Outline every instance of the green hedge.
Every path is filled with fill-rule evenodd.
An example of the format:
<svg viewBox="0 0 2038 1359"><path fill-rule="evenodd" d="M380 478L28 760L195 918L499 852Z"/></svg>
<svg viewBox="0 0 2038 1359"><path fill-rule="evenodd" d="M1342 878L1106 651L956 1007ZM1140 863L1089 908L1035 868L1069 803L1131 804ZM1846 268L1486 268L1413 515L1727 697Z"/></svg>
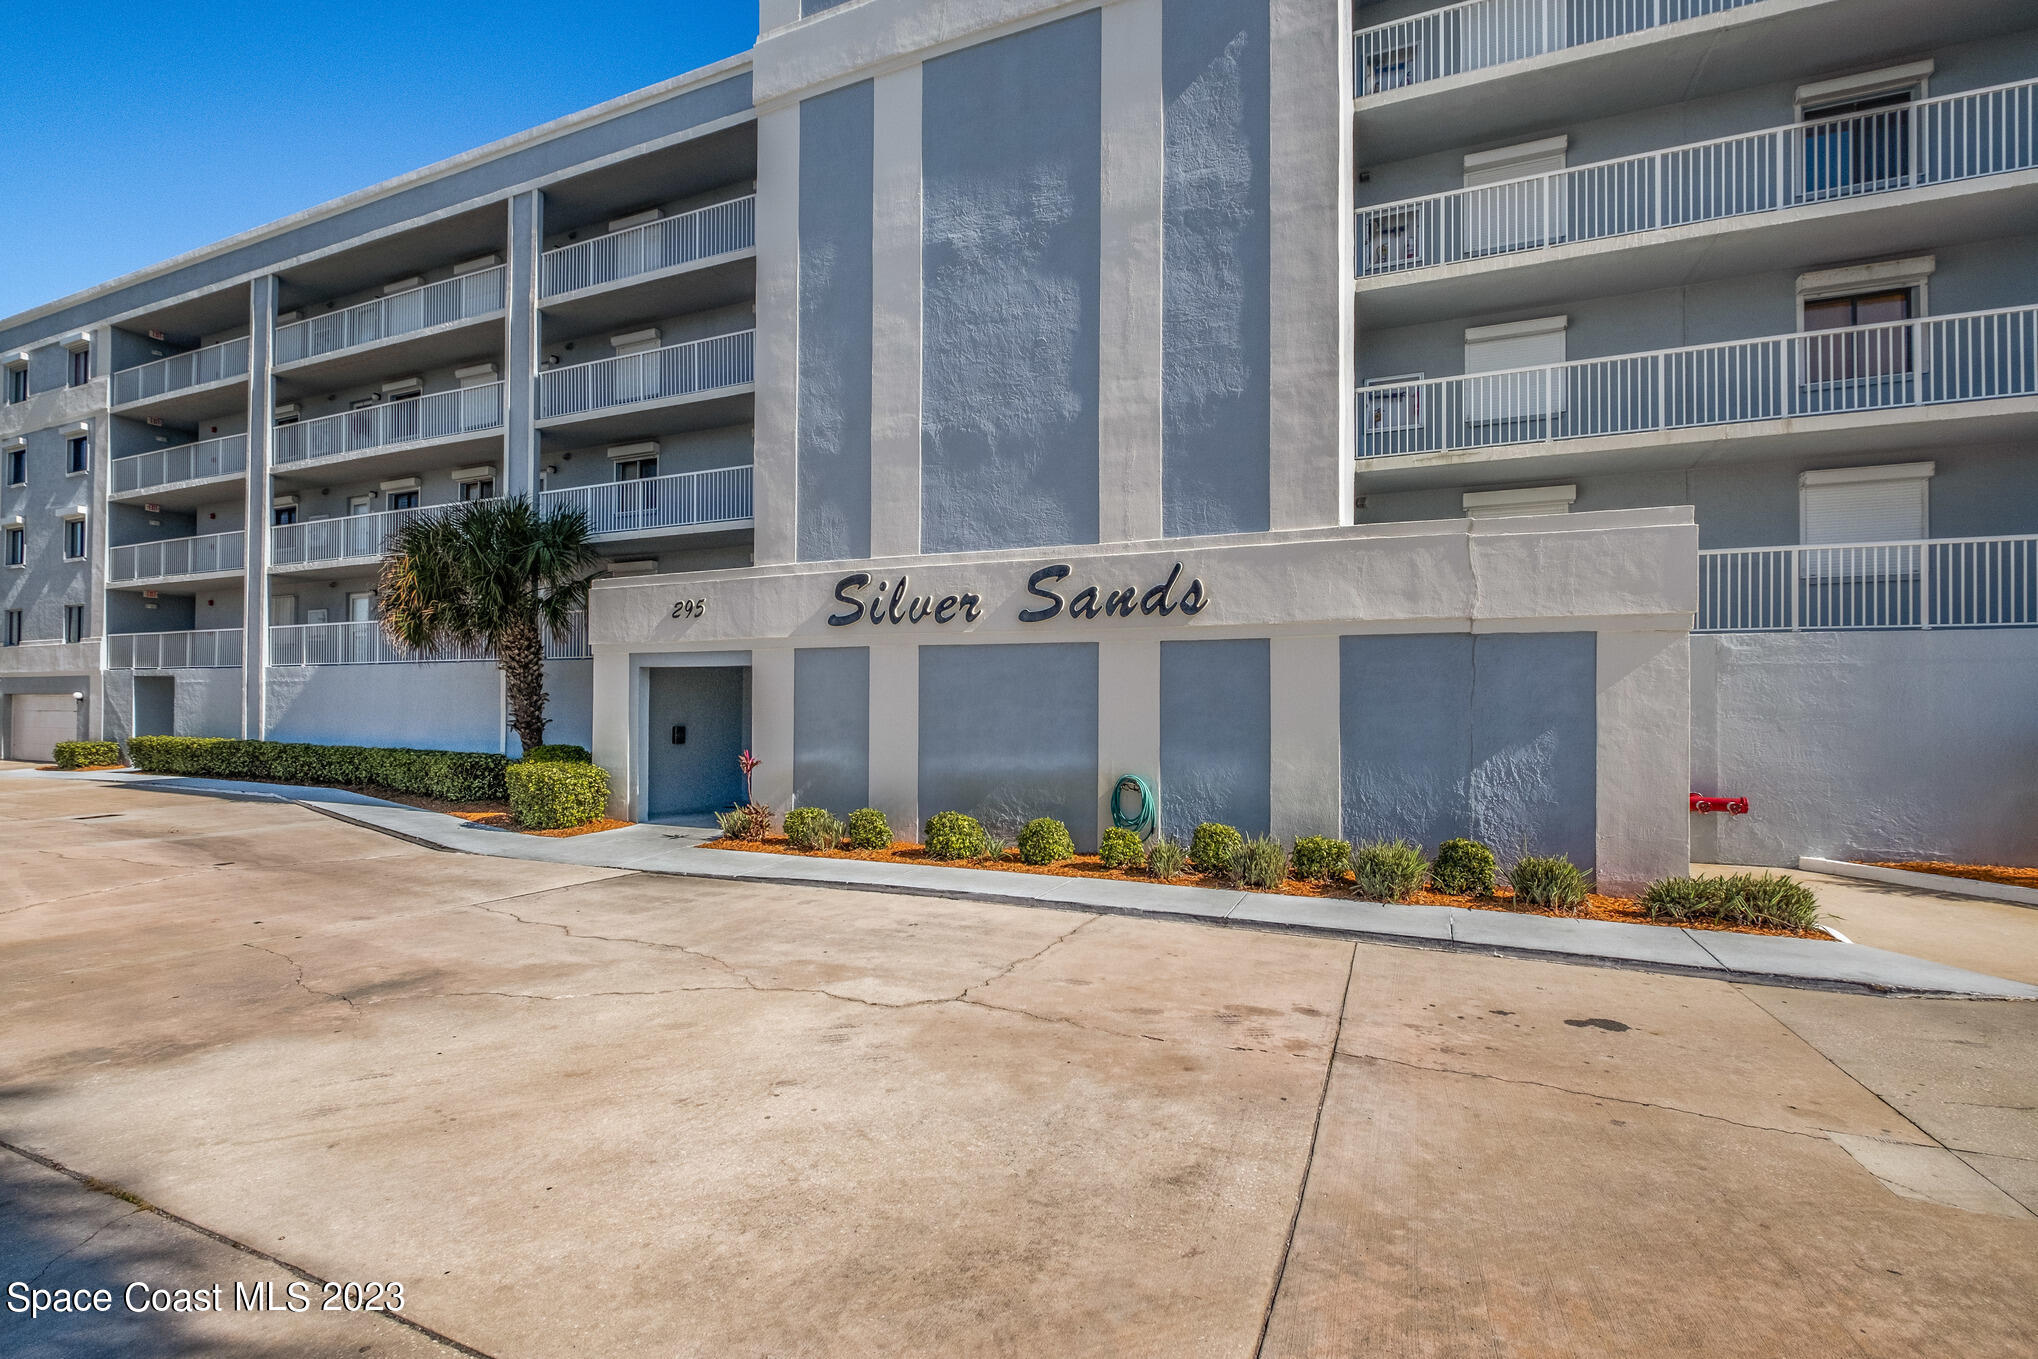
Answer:
<svg viewBox="0 0 2038 1359"><path fill-rule="evenodd" d="M1146 849L1138 834L1132 830L1114 825L1103 832L1100 843L1099 854L1103 866L1109 869L1120 870L1143 866L1146 856Z"/></svg>
<svg viewBox="0 0 2038 1359"><path fill-rule="evenodd" d="M1323 836L1305 836L1297 839L1293 848L1291 870L1297 880L1324 883L1342 878L1350 861L1352 847L1347 841Z"/></svg>
<svg viewBox="0 0 2038 1359"><path fill-rule="evenodd" d="M508 796L505 756L495 753L382 748L255 741L233 738L138 736L128 740L129 756L135 768L149 772L199 777L268 779L289 783L373 787L456 802L502 800Z"/></svg>
<svg viewBox="0 0 2038 1359"><path fill-rule="evenodd" d="M1233 827L1220 823L1205 823L1198 824L1194 831L1189 851L1189 860L1199 872L1206 874L1228 873L1238 856L1244 849L1244 837Z"/></svg>
<svg viewBox="0 0 2038 1359"><path fill-rule="evenodd" d="M536 763L545 762L592 763L591 753L586 748L570 744L542 744L524 753L523 760Z"/></svg>
<svg viewBox="0 0 2038 1359"><path fill-rule="evenodd" d="M887 850L894 840L886 816L877 809L866 807L852 811L845 825L851 849L866 850Z"/></svg>
<svg viewBox="0 0 2038 1359"><path fill-rule="evenodd" d="M53 746L54 762L59 769L72 770L90 767L123 764L120 749L116 741L60 741Z"/></svg>
<svg viewBox="0 0 2038 1359"><path fill-rule="evenodd" d="M1028 822L1018 836L1017 845L1022 863L1034 866L1047 866L1075 857L1075 848L1066 825L1055 818L1041 817Z"/></svg>
<svg viewBox="0 0 2038 1359"><path fill-rule="evenodd" d="M988 834L976 819L960 812L943 811L929 818L925 828L924 845L929 858L942 860L978 859L987 856L991 847Z"/></svg>
<svg viewBox="0 0 2038 1359"><path fill-rule="evenodd" d="M521 761L508 764L506 774L508 796L514 817L520 825L530 829L566 829L606 816L610 790L607 770L593 764L556 761Z"/></svg>
<svg viewBox="0 0 2038 1359"><path fill-rule="evenodd" d="M1496 859L1491 849L1478 841L1464 838L1455 838L1442 842L1430 871L1430 882L1439 892L1489 896L1494 890L1496 879Z"/></svg>

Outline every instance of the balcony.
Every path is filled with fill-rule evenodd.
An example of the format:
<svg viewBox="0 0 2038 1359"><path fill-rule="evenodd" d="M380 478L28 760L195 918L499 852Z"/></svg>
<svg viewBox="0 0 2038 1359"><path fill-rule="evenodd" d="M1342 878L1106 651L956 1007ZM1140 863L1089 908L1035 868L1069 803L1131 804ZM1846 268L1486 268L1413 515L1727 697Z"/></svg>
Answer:
<svg viewBox="0 0 2038 1359"><path fill-rule="evenodd" d="M547 251L540 259L540 299L548 314L578 329L593 329L651 314L679 314L743 301L754 295L754 264L746 258L755 248L755 195L709 206ZM624 283L634 283L626 299L605 299L594 294Z"/></svg>
<svg viewBox="0 0 2038 1359"><path fill-rule="evenodd" d="M1699 552L1699 604L1694 630L1701 632L2000 628L2038 626L2038 535L1830 545L1707 550Z"/></svg>
<svg viewBox="0 0 2038 1359"><path fill-rule="evenodd" d="M752 467L744 465L543 492L542 507L547 513L564 508L578 509L587 516L591 534L610 538L676 532L706 526L725 526L748 522L752 516Z"/></svg>
<svg viewBox="0 0 2038 1359"><path fill-rule="evenodd" d="M417 287L340 310L276 327L273 338L274 362L279 372L318 367L323 377L337 384L374 376L373 364L389 359L388 350L402 348L405 362L433 366L471 355L475 347L473 337L460 334L466 326L500 316L506 304L506 270L499 266ZM339 361L354 354L353 364Z"/></svg>
<svg viewBox="0 0 2038 1359"><path fill-rule="evenodd" d="M754 329L664 347L651 351L547 370L539 374L538 417L541 426L575 422L575 433L594 439L620 435L713 427L747 421L750 407L749 388L754 379ZM621 409L631 413L620 418L606 414Z"/></svg>
<svg viewBox="0 0 2038 1359"><path fill-rule="evenodd" d="M228 629L109 634L105 638L105 669L145 671L196 668L237 668L242 665L243 631L236 628Z"/></svg>
<svg viewBox="0 0 2038 1359"><path fill-rule="evenodd" d="M417 653L392 642L378 620L271 626L269 630L269 664L303 666L456 662L493 660L484 650L476 648L450 648ZM585 613L576 613L567 639L563 642L546 637L544 654L548 660L590 659Z"/></svg>
<svg viewBox="0 0 2038 1359"><path fill-rule="evenodd" d="M270 567L279 571L299 567L373 562L379 559L385 539L403 524L441 512L446 506L405 509L275 525L270 530Z"/></svg>
<svg viewBox="0 0 2038 1359"><path fill-rule="evenodd" d="M112 380L112 403L115 408L146 405L150 414L181 423L234 408L245 399L240 384L228 387L235 379L244 379L249 371L250 340L246 336L114 372Z"/></svg>
<svg viewBox="0 0 2038 1359"><path fill-rule="evenodd" d="M109 550L108 581L119 584L143 584L165 581L237 575L245 570L245 537L238 531L176 538L113 547Z"/></svg>
<svg viewBox="0 0 2038 1359"><path fill-rule="evenodd" d="M196 503L200 499L217 494L215 483L237 479L246 473L248 448L246 435L232 435L115 458L111 463L113 499L147 496L168 503ZM175 493L189 489L195 493L179 499Z"/></svg>
<svg viewBox="0 0 2038 1359"><path fill-rule="evenodd" d="M1788 436L1800 452L1831 452L1821 442L1856 450L1915 440L1920 419L1966 419L1977 437L2007 437L2038 421L2038 397L2038 307L2025 307L1569 362L1561 365L1362 387L1359 395L1361 465L1453 467L1492 453L1631 450L1646 453L1673 444Z"/></svg>
<svg viewBox="0 0 2038 1359"><path fill-rule="evenodd" d="M301 465L323 468L326 464L428 446L441 453L440 461L457 461L476 446L497 444L504 421L504 383L498 382L411 398L387 401L360 409L274 427L271 461L275 470L287 473Z"/></svg>

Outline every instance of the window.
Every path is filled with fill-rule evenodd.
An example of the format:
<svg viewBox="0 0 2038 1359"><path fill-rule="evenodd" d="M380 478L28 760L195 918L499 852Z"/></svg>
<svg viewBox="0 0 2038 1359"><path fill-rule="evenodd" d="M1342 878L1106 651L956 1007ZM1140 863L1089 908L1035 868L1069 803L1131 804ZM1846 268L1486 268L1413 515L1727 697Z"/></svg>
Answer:
<svg viewBox="0 0 2038 1359"><path fill-rule="evenodd" d="M459 499L464 502L493 498L496 494L494 478L473 479L459 482Z"/></svg>
<svg viewBox="0 0 2038 1359"><path fill-rule="evenodd" d="M87 472L90 466L90 443L89 436L79 435L67 438L67 474L77 474Z"/></svg>
<svg viewBox="0 0 2038 1359"><path fill-rule="evenodd" d="M23 611L18 609L5 610L4 621L4 636L0 636L0 643L10 647L21 645L23 638Z"/></svg>
<svg viewBox="0 0 2038 1359"><path fill-rule="evenodd" d="M5 384L6 400L9 404L24 401L29 397L29 370L24 366L10 366L5 371Z"/></svg>
<svg viewBox="0 0 2038 1359"><path fill-rule="evenodd" d="M1368 54L1365 60L1365 94L1373 94L1401 88L1416 82L1419 48L1413 45Z"/></svg>
<svg viewBox="0 0 2038 1359"><path fill-rule="evenodd" d="M1569 137L1562 136L1466 155L1463 159L1463 182L1469 192L1460 200L1467 253L1483 255L1537 247L1562 238L1567 224L1568 194L1548 190L1542 177L1565 170Z"/></svg>
<svg viewBox="0 0 2038 1359"><path fill-rule="evenodd" d="M1465 333L1465 368L1468 375L1492 373L1492 377L1464 383L1464 419L1467 424L1540 419L1558 415L1567 408L1568 386L1563 370L1549 371L1566 362L1567 316L1560 316L1467 329Z"/></svg>
<svg viewBox="0 0 2038 1359"><path fill-rule="evenodd" d="M69 386L76 387L87 385L91 379L91 352L88 344L71 348L69 352Z"/></svg>
<svg viewBox="0 0 2038 1359"><path fill-rule="evenodd" d="M71 644L81 642L85 635L85 606L81 604L65 605L64 612L64 642Z"/></svg>
<svg viewBox="0 0 2038 1359"><path fill-rule="evenodd" d="M25 448L18 447L7 450L5 455L6 465L6 484L10 486L22 486L26 484L26 459Z"/></svg>
<svg viewBox="0 0 2038 1359"><path fill-rule="evenodd" d="M297 506L293 505L281 505L272 507L272 525L279 526L285 526L297 523Z"/></svg>
<svg viewBox="0 0 2038 1359"><path fill-rule="evenodd" d="M1909 287L1842 296L1807 299L1803 304L1806 381L1815 384L1906 374L1912 369L1911 327L1890 324L1912 318L1914 293Z"/></svg>
<svg viewBox="0 0 2038 1359"><path fill-rule="evenodd" d="M370 592L350 592L347 596L347 622L362 623L372 621L374 614L375 593Z"/></svg>
<svg viewBox="0 0 2038 1359"><path fill-rule="evenodd" d="M64 521L64 544L63 554L66 560L77 560L86 557L86 521L81 518L69 518Z"/></svg>
<svg viewBox="0 0 2038 1359"><path fill-rule="evenodd" d="M5 530L4 540L5 564L10 567L20 567L25 565L25 529L18 527L10 527Z"/></svg>
<svg viewBox="0 0 2038 1359"><path fill-rule="evenodd" d="M1935 470L1934 462L1914 463L1811 471L1800 474L1801 540L1806 546L1919 540L1928 536L1929 481Z"/></svg>
<svg viewBox="0 0 2038 1359"><path fill-rule="evenodd" d="M1797 101L1802 128L1798 150L1804 201L1816 201L1900 187L1910 182L1913 104L1924 96L1933 65L1928 61L1821 81L1798 88Z"/></svg>
<svg viewBox="0 0 2038 1359"><path fill-rule="evenodd" d="M387 492L387 508L392 511L414 509L419 506L419 492L414 489Z"/></svg>
<svg viewBox="0 0 2038 1359"><path fill-rule="evenodd" d="M1418 266L1426 262L1423 237L1424 212L1417 206L1364 211L1364 240L1362 244L1363 272L1371 274Z"/></svg>
<svg viewBox="0 0 2038 1359"><path fill-rule="evenodd" d="M1367 435L1420 428L1422 423L1422 373L1369 380L1362 391L1364 427Z"/></svg>

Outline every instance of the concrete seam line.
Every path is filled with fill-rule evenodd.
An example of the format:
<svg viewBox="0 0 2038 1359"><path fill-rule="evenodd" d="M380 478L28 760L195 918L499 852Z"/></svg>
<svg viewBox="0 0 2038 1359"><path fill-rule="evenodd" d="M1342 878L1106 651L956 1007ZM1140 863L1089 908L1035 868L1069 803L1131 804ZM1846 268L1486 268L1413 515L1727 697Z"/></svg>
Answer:
<svg viewBox="0 0 2038 1359"><path fill-rule="evenodd" d="M326 1287L330 1281L276 1255L228 1236L153 1204L118 1186L74 1169L46 1156L1 1139L0 1148L66 1177L91 1191L121 1200L171 1223L229 1248L262 1260L320 1288ZM380 1315L388 1321L420 1334L438 1344L475 1359L495 1359L490 1355L396 1312L383 1311Z"/></svg>
<svg viewBox="0 0 2038 1359"><path fill-rule="evenodd" d="M1350 987L1355 973L1357 945L1354 941L1348 957L1347 973L1340 995L1340 1006L1319 1092L1319 1097L1293 1211L1284 1239L1281 1253L1268 1294L1254 1351L1254 1359L1261 1359L1306 1200L1330 1085L1342 1039L1342 1029L1348 1007Z"/></svg>

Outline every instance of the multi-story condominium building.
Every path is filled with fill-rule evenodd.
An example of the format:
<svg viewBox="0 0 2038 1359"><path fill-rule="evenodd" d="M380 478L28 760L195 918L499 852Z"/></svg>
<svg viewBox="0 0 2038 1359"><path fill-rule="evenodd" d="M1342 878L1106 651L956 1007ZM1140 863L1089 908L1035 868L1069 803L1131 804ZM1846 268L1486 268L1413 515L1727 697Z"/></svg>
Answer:
<svg viewBox="0 0 2038 1359"><path fill-rule="evenodd" d="M1360 0L761 0L758 45L739 57L0 323L8 565L0 678L9 755L38 758L58 735L155 731L495 749L507 736L494 666L397 653L375 624L374 563L389 525L470 497L517 493L585 510L614 570L550 665L554 739L590 741L631 817L696 814L742 794L735 755L753 749L766 801L882 806L903 826L949 806L1003 820L1052 813L1093 838L1123 773L1150 780L1171 833L1211 818L1274 834L1456 836L1570 855L1616 885L1706 859L1790 863L1798 853L2031 855L2038 605L2038 9L1994 0ZM1748 795L1748 817L1695 816L1691 793Z"/></svg>

